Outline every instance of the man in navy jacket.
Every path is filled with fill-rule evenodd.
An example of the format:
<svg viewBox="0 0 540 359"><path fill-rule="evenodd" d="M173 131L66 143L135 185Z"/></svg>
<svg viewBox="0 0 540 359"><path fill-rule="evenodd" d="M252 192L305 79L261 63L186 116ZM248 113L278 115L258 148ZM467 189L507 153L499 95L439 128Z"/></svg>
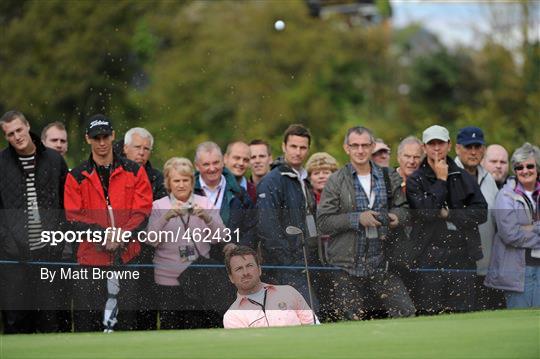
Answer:
<svg viewBox="0 0 540 359"><path fill-rule="evenodd" d="M310 131L301 125L290 125L285 132L282 145L284 157L276 160L271 171L261 181L257 187L258 231L263 253L264 263L272 265L303 265L303 253L301 235L289 235L285 232L286 226L294 226L299 228L303 231L306 241L311 242L317 235L315 225L316 202L306 172L303 165L308 155L311 138ZM304 273L300 271L284 269L266 271L270 279L276 283L287 284L297 288L307 299L308 295L308 288ZM310 250L309 260L314 263L316 250Z"/></svg>

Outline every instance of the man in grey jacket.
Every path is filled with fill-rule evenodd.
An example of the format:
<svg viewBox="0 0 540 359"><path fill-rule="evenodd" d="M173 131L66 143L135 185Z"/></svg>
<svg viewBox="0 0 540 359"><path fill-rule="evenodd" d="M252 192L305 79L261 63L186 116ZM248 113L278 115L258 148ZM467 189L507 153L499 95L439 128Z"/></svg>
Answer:
<svg viewBox="0 0 540 359"><path fill-rule="evenodd" d="M334 293L338 307L342 308L344 317L350 319L361 317L365 309L365 301L369 289L380 298L390 317L410 316L415 314L415 308L401 279L388 271L388 263L383 252L383 243L388 233L389 227L396 227L399 223L399 217L394 213L389 212L387 184L391 187L388 173L371 161L371 155L375 146L373 133L365 127L352 127L346 134L343 147L350 159L350 163L331 175L323 191L321 201L317 212L320 230L331 235L331 239L328 249L329 263L342 269L334 278Z"/></svg>
<svg viewBox="0 0 540 359"><path fill-rule="evenodd" d="M469 126L459 130L457 137L456 151L457 155L455 162L459 167L463 168L471 175L476 178L482 193L488 205L488 211L493 209L495 204L495 198L498 192L497 184L490 173L480 164L484 155L486 150L483 131L479 127ZM490 262L492 245L496 230L496 226L493 216L488 215L487 221L478 227L482 246L483 258L476 262L477 270L477 275L475 288L476 294L476 302L475 309L480 310L504 308L504 297L502 292L486 287L483 284Z"/></svg>

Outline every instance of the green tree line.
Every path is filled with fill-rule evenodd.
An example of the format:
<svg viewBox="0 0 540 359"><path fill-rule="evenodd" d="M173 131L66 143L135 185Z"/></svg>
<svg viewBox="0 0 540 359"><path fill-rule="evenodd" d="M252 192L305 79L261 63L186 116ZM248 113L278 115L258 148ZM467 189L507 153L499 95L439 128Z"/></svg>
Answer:
<svg viewBox="0 0 540 359"><path fill-rule="evenodd" d="M345 161L341 145L346 127L359 124L368 126L395 148L400 139L411 134L420 135L422 129L431 124L444 124L455 135L458 128L471 124L484 128L488 141L500 143L513 150L525 141L540 143L540 133L537 129L540 111L540 43L526 40L518 50L510 49L488 39L474 48L448 48L417 24L399 30L392 27L391 18L368 26L352 26L346 17L338 15L325 19L311 17L304 1L119 1L4 0L0 5L0 110L18 109L25 113L37 133L48 122L59 120L67 124L70 143L69 161L72 166L89 155L83 140L83 122L94 113L104 113L114 121L119 136L132 126L147 127L157 139L153 159L159 166L172 155L192 157L196 143L210 139L223 146L235 139L265 138L270 141L275 152L280 152L281 133L289 123L304 123L314 134L313 151L326 151ZM528 17L539 5L525 0L523 6ZM286 22L285 30L277 31L273 25L278 18ZM429 46L423 48L416 42L423 38Z"/></svg>

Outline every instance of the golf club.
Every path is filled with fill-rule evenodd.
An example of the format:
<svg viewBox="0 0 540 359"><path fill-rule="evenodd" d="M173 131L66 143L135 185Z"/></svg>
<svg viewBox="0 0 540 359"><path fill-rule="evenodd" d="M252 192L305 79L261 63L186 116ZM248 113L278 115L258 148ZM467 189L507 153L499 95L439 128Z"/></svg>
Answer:
<svg viewBox="0 0 540 359"><path fill-rule="evenodd" d="M105 325L104 333L111 333L114 331L114 327L117 322L118 308L118 300L117 298L120 290L119 279L117 278L111 278L107 280L107 292L108 298L105 305L104 314L103 324ZM111 228L115 228L115 219L113 209L110 204L107 205ZM117 265L121 264L121 259L119 251L115 251L114 256L113 264Z"/></svg>
<svg viewBox="0 0 540 359"><path fill-rule="evenodd" d="M300 235L302 243L303 251L304 263L306 275L310 305L313 315L313 323L317 325L317 322L313 300L312 290L310 276L307 259L307 253L305 240L304 233L300 228L293 226L286 226L286 233L289 235Z"/></svg>

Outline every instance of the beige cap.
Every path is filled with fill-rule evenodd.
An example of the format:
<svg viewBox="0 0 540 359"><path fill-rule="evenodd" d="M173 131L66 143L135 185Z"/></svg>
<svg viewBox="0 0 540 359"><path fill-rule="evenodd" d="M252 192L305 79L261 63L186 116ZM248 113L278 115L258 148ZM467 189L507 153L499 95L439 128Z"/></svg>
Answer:
<svg viewBox="0 0 540 359"><path fill-rule="evenodd" d="M422 140L424 144L426 144L431 141L436 139L447 142L451 139L450 138L448 130L441 126L435 125L426 129L423 133L423 135Z"/></svg>
<svg viewBox="0 0 540 359"><path fill-rule="evenodd" d="M373 153L375 153L381 150L384 150L391 151L390 147L388 146L383 142L375 142L375 149L374 147Z"/></svg>

